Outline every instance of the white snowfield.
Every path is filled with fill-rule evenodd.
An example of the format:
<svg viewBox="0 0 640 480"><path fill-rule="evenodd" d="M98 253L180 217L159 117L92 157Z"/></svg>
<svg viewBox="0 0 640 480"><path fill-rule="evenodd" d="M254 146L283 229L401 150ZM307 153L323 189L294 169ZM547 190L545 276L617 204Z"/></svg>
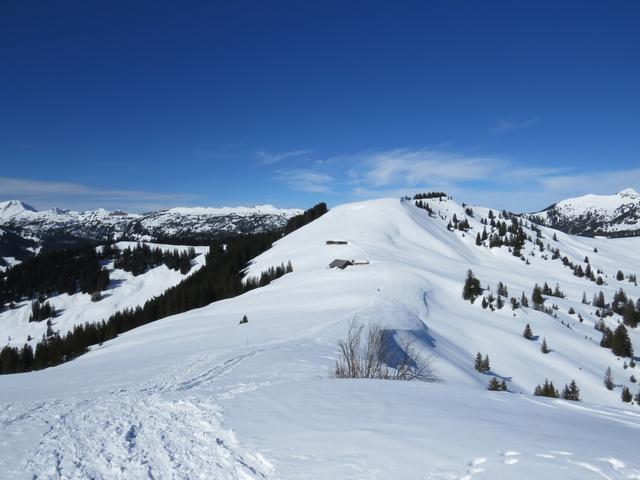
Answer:
<svg viewBox="0 0 640 480"><path fill-rule="evenodd" d="M594 330L595 308L580 302L584 291L589 299L602 288L609 300L620 287L637 300L640 288L614 279L616 271L640 272L639 239L593 239L568 236L543 228L544 240L579 264L588 255L593 269L600 268L607 274L605 287L576 276L558 260L544 260L529 242L523 252L530 265L501 249L475 246L475 237L488 210L474 207L470 233L448 232L445 226L453 214L464 219L464 208L452 201L429 200L435 219L409 202L385 199L340 206L281 240L252 263L248 276L290 260L295 270L264 288L135 329L71 362L44 371L0 377L0 478L312 479L640 479L637 443L640 431L640 406L620 402L621 385L639 390L628 378L640 368L623 368L623 361L599 346L600 333ZM441 383L331 379L330 373L337 355L336 344L352 321L381 323L399 338L409 334L423 353L438 355L434 367ZM467 269L494 291L499 280L507 284L510 296L530 295L535 283L559 284L567 299L548 298L546 304L558 304L557 318L531 309L485 310L460 298ZM574 402L531 396L534 387L548 378L561 388L575 378L584 401ZM472 362L477 351L490 355L491 375L475 372ZM488 392L486 386L493 374L506 379L510 392ZM326 268L333 259L369 260L343 270ZM617 385L613 392L604 388L602 378L609 365ZM527 322L539 339L530 342L521 336ZM539 351L543 336L552 351L546 355ZM347 240L347 245L327 245L326 240ZM635 346L640 348L637 331L630 332ZM618 317L606 319L612 328ZM244 314L250 321L238 324Z"/></svg>

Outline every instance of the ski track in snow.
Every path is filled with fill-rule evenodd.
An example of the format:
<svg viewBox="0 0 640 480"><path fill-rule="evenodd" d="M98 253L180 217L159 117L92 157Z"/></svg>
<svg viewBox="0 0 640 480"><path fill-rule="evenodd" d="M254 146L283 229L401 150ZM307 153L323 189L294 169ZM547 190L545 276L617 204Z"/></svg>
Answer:
<svg viewBox="0 0 640 480"><path fill-rule="evenodd" d="M47 416L45 420L49 428L23 464L23 470L32 473L34 479L47 478L150 478L154 479L167 478L168 471L175 479L200 478L222 479L233 478L270 478L271 465L261 457L242 448L232 433L221 427L219 408L209 402L190 397L173 400L154 394L150 395L110 394L104 398L87 400L58 406L60 414Z"/></svg>
<svg viewBox="0 0 640 480"><path fill-rule="evenodd" d="M625 463L615 458L605 458L578 460L574 454L570 452L539 453L531 456L523 456L520 452L512 451L506 451L499 454L502 459L501 464L510 468L502 468L498 462L492 461L492 457L477 457L468 461L463 473L443 472L431 473L426 478L434 480L472 480L478 475L482 478L507 478L511 475L517 475L520 459L529 469L533 464L534 470L545 471L551 462L556 464L561 469L567 472L565 478L594 479L614 480L619 479L640 479L640 470L626 468Z"/></svg>
<svg viewBox="0 0 640 480"><path fill-rule="evenodd" d="M175 392L186 392L210 383L229 372L244 361L258 354L262 350L253 350L241 355L224 360L200 374L189 377L208 357L202 357L184 362L152 380L138 391L120 390L81 400L60 400L30 405L26 403L10 404L0 416L0 424L4 429L25 422L34 422L45 425L46 429L38 445L32 448L21 466L21 471L29 473L33 479L71 479L90 478L157 479L164 478L187 479L273 479L273 466L261 456L242 447L232 432L222 426L221 409L206 396L181 396L175 399Z"/></svg>

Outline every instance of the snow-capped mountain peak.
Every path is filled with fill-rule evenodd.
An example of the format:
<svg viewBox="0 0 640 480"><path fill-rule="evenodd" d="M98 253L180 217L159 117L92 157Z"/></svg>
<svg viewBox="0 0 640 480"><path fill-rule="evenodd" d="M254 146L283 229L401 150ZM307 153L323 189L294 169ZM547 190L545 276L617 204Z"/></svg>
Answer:
<svg viewBox="0 0 640 480"><path fill-rule="evenodd" d="M617 193L619 194L616 194L621 197L627 197L636 198L640 196L637 191L632 188L627 188Z"/></svg>
<svg viewBox="0 0 640 480"><path fill-rule="evenodd" d="M32 212L38 211L33 207L19 200L10 200L8 201L0 202L0 219L4 220L5 219L18 215L27 211Z"/></svg>
<svg viewBox="0 0 640 480"><path fill-rule="evenodd" d="M203 241L230 234L242 234L264 232L283 228L291 217L303 212L299 209L281 209L271 205L258 205L251 207L179 207L142 214L130 214L120 210L112 211L102 208L80 212L61 208L52 208L39 211L17 199L0 203L0 226L12 233L11 242L7 236L0 244L0 266L4 257L23 259L33 254L33 248L46 244L61 244L70 245L78 241L104 242L125 239L133 240L174 239L179 241L199 239Z"/></svg>
<svg viewBox="0 0 640 480"><path fill-rule="evenodd" d="M640 234L640 194L632 188L627 188L613 195L601 195L591 194L559 201L543 211L524 215L529 219L538 223L564 231L568 233L591 236L595 235L612 236L636 236Z"/></svg>

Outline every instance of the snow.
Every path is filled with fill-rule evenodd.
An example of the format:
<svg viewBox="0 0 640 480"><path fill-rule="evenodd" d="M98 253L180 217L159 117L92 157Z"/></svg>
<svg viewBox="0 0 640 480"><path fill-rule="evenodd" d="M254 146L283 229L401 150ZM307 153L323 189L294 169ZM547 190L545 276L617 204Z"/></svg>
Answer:
<svg viewBox="0 0 640 480"><path fill-rule="evenodd" d="M3 219L15 216L25 212L35 212L36 210L32 207L20 201L16 200L11 200L9 201L0 202L0 219Z"/></svg>
<svg viewBox="0 0 640 480"><path fill-rule="evenodd" d="M262 288L132 330L59 367L26 374L0 376L0 435L6 448L0 450L0 478L134 478L459 479L490 478L539 479L640 478L640 466L635 445L640 427L640 407L619 401L622 384L639 389L627 379L635 371L600 346L593 307L580 303L584 291L589 299L601 289L609 299L621 286L634 300L640 296L640 287L615 280L615 272L640 273L640 238L606 239L574 237L542 227L544 241L579 263L588 255L593 269L604 269L607 285L601 286L574 275L557 260L546 259L529 243L523 252L530 265L502 250L475 246L475 237L488 210L475 206L469 234L445 229L453 213L464 219L464 208L451 200L429 201L436 214L433 218L410 202L385 199L338 206L314 222L286 236L252 262L246 274L254 277L266 268L291 261L294 271ZM434 367L441 383L332 379L329 374L336 358L336 344L354 318L361 323L379 322L399 337L411 336L420 352L437 355ZM506 282L511 296L530 295L535 283L559 284L568 298L546 300L558 305L557 318L528 309L490 311L461 299L462 282L469 267L493 292L498 281ZM530 396L533 388L547 377L560 388L574 378L581 389L582 403ZM492 375L481 374L473 370L473 358L478 350L490 356ZM340 270L327 268L334 258L368 259L369 263ZM485 387L493 374L507 379L510 393L487 391ZM618 387L608 392L601 383L606 367L611 366ZM526 341L521 333L528 322L539 340ZM539 351L543 336L553 351L545 356ZM348 241L347 245L325 245L336 237ZM630 332L635 346L640 346L638 331ZM606 319L612 328L619 318ZM249 323L238 325L244 314ZM572 305L577 315L566 313Z"/></svg>
<svg viewBox="0 0 640 480"><path fill-rule="evenodd" d="M614 195L600 195L590 194L561 201L544 211L526 215L530 218L549 225L558 215L564 224L586 224L589 228L593 228L592 222L596 222L601 230L608 232L614 232L636 231L640 229L640 195L633 188L627 188Z"/></svg>
<svg viewBox="0 0 640 480"><path fill-rule="evenodd" d="M283 209L277 208L272 205L257 205L252 207L180 207L172 208L166 211L167 213L183 215L209 215L214 216L237 215L253 215L257 214L278 215L286 216L288 218L304 212L299 209Z"/></svg>
<svg viewBox="0 0 640 480"><path fill-rule="evenodd" d="M619 208L626 203L637 203L640 197L636 191L630 188L628 188L614 195L600 195L590 194L583 196L564 200L557 203L558 209L564 212L569 212L576 216L583 215L589 212L595 211L610 216L614 215Z"/></svg>
<svg viewBox="0 0 640 480"><path fill-rule="evenodd" d="M92 302L89 294L78 293L71 295L65 293L49 298L48 302L55 308L58 314L52 321L52 328L63 335L77 324L98 322L109 317L114 312L128 308L134 308L149 299L160 294L170 287L179 283L182 279L196 271L204 265L208 247L194 247L197 255L189 272L184 275L163 265L154 268L143 274L136 276L123 270L113 268L113 260L104 266L109 270L110 278L109 288L102 292L103 298L97 302ZM26 343L36 344L47 331L47 322L28 322L31 311L31 301L25 301L18 304L12 309L0 313L0 330L4 336L2 343L20 347ZM186 251L189 247L149 243L150 248L156 247L166 250ZM136 242L119 242L114 245L121 249L135 246ZM28 335L33 340L27 341Z"/></svg>

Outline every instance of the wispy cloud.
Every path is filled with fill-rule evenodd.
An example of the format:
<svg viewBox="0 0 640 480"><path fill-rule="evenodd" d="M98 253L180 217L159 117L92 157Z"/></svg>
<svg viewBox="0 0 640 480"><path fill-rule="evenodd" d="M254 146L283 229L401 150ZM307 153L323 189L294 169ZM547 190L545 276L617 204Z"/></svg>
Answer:
<svg viewBox="0 0 640 480"><path fill-rule="evenodd" d="M335 180L331 175L306 169L291 169L289 170L280 170L276 172L278 179L286 184L292 189L298 191L316 193L332 193L331 183Z"/></svg>
<svg viewBox="0 0 640 480"><path fill-rule="evenodd" d="M467 157L436 150L425 150L397 149L362 156L348 174L355 182L375 187L386 187L396 185L416 186L420 184L447 185L453 182L470 181L486 178L504 162L500 159L489 157Z"/></svg>
<svg viewBox="0 0 640 480"><path fill-rule="evenodd" d="M584 172L574 167L560 167L526 163L495 155L481 155L452 151L442 148L403 148L338 155L322 158L306 157L305 168L275 169L276 178L295 191L330 194L345 201L379 197L398 196L429 190L440 190L456 196L460 201L514 211L536 211L564 198L591 193L612 194L628 187L638 188L640 184L640 168L616 171ZM534 119L521 124L533 124Z"/></svg>
<svg viewBox="0 0 640 480"><path fill-rule="evenodd" d="M309 150L293 150L289 151L280 153L270 153L262 151L257 152L256 157L257 155L258 160L261 165L269 165L281 162L285 160L310 154L312 152Z"/></svg>
<svg viewBox="0 0 640 480"><path fill-rule="evenodd" d="M607 194L615 193L629 187L634 188L640 184L640 168L633 169L600 171L594 171L587 174L581 172L569 173L561 175L553 175L542 177L540 183L544 190L552 192L578 194L586 193Z"/></svg>
<svg viewBox="0 0 640 480"><path fill-rule="evenodd" d="M145 191L106 189L98 188L76 183L34 180L29 179L6 177L0 177L0 200L18 199L32 204L38 208L47 208L55 206L81 210L101 207L111 209L123 209L134 212L167 208L179 204L190 203L200 197L196 195L179 193L161 193Z"/></svg>
<svg viewBox="0 0 640 480"><path fill-rule="evenodd" d="M503 120L499 121L497 125L491 129L491 133L499 135L514 131L528 128L533 126L538 122L538 118L532 118L522 121L517 121Z"/></svg>

